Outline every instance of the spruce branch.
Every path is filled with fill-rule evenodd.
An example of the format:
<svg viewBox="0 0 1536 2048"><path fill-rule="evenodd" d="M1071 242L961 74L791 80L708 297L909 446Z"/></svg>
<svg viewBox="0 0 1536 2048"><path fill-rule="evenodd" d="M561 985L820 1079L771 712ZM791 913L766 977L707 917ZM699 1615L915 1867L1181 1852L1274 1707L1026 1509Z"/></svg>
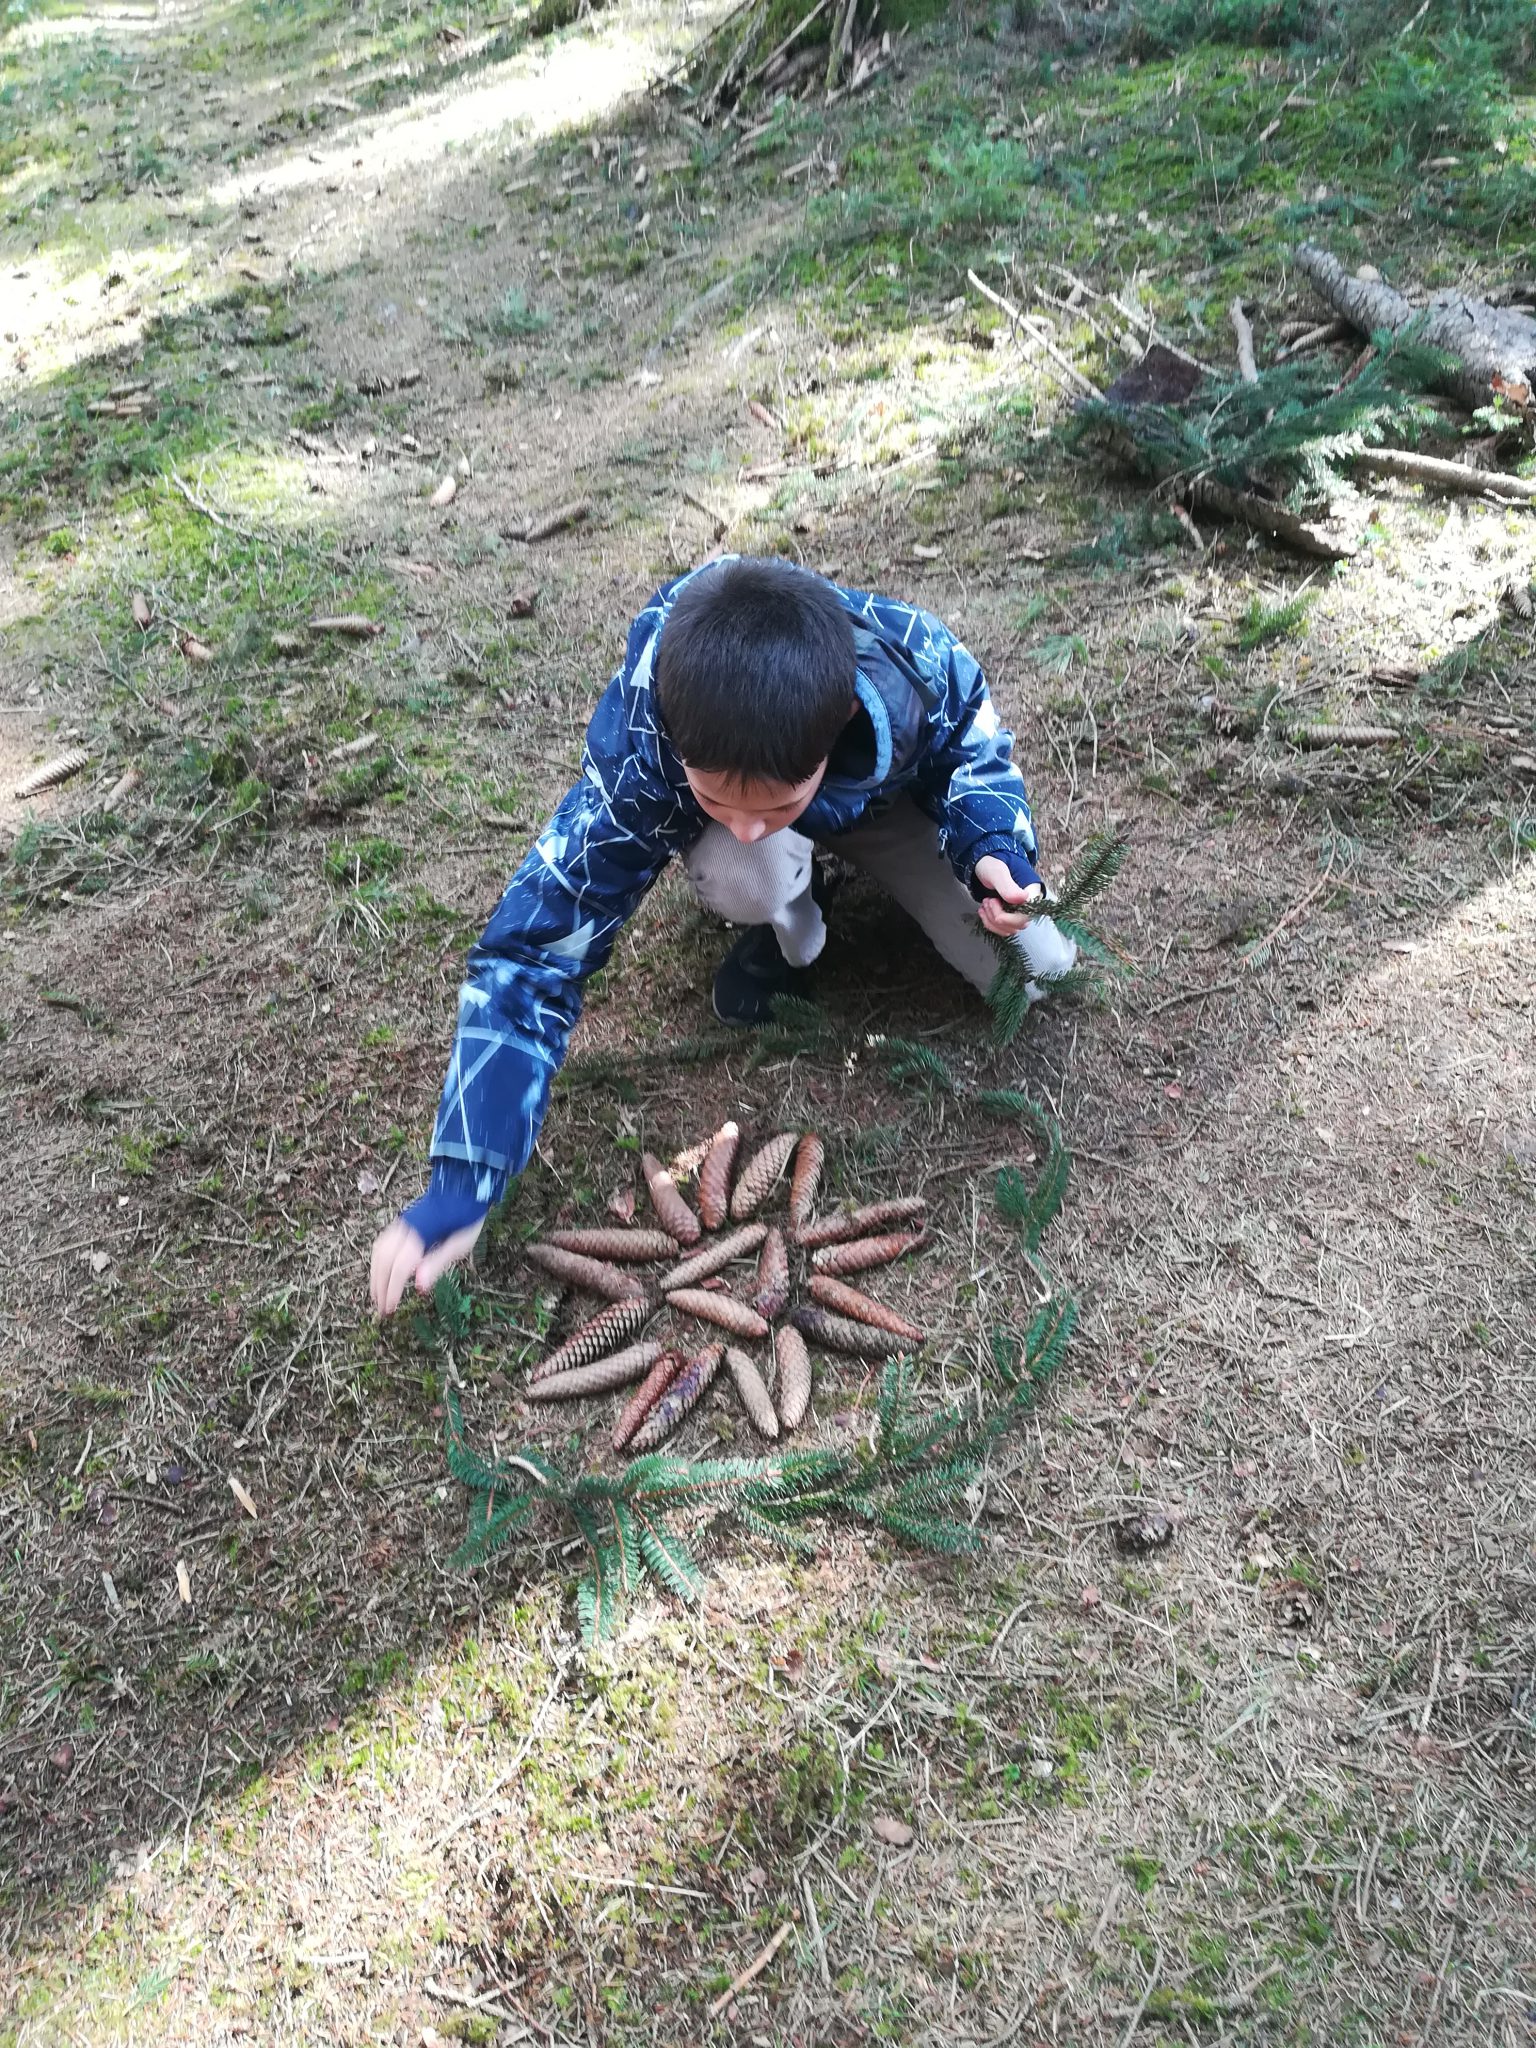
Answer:
<svg viewBox="0 0 1536 2048"><path fill-rule="evenodd" d="M1127 841L1101 832L1092 836L1072 863L1058 896L1035 907L1035 915L1051 918L1059 933L1077 946L1078 964L1057 975L1041 974L1030 968L1017 938L988 933L998 960L998 969L986 997L992 1015L994 1041L1005 1048L1019 1035L1035 999L1047 993L1060 997L1086 996L1096 1000L1102 991L1102 972L1120 972L1126 964L1116 948L1083 919L1083 909L1115 881L1129 852Z"/></svg>

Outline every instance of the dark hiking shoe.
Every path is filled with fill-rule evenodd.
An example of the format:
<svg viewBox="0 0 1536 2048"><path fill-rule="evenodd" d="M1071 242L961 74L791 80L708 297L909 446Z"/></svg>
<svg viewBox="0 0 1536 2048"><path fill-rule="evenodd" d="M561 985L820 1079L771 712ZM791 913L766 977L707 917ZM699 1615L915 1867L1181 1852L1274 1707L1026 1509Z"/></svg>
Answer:
<svg viewBox="0 0 1536 2048"><path fill-rule="evenodd" d="M715 974L712 995L713 1010L720 1022L742 1027L759 1026L772 1020L772 1005L778 996L805 996L814 970L793 967L785 960L772 925L749 927L726 954Z"/></svg>
<svg viewBox="0 0 1536 2048"><path fill-rule="evenodd" d="M758 1026L771 1021L774 1000L780 996L807 997L815 967L797 968L785 960L771 924L748 928L729 950L716 972L711 996L715 1015L724 1023L745 1027ZM813 867L811 887L814 900L825 916L837 886L818 863Z"/></svg>

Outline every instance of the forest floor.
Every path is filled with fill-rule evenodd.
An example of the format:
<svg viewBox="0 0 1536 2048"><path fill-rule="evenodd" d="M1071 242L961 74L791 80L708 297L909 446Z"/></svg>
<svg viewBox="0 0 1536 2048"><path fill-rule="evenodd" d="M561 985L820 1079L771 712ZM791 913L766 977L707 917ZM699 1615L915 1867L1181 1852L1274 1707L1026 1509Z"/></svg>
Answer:
<svg viewBox="0 0 1536 2048"><path fill-rule="evenodd" d="M1499 605L1536 567L1530 512L1382 484L1343 496L1359 552L1330 569L1207 526L1199 553L1094 451L1067 446L1063 358L1103 385L1150 325L1211 363L1232 363L1228 302L1242 294L1269 362L1282 323L1317 310L1288 253L1308 233L1411 284L1529 279L1532 173L1464 48L1443 108L1405 118L1396 56L1124 38L1103 8L932 11L863 87L701 124L653 81L709 24L633 0L535 40L497 3L12 5L0 38L0 535L0 1069L13 1128L0 1360L0 2041L764 2043L1516 2043L1536 2041L1536 1233L1536 812L1533 629ZM638 1066L633 1080L559 1089L536 1159L479 1264L459 1337L367 1313L366 1250L382 1219L420 1187L464 951L575 767L586 714L655 584L718 547L777 553L931 606L975 649L1017 738L1052 876L1100 828L1133 848L1104 916L1131 967L1100 1005L1040 1009L1011 1051L867 890L846 891L819 996L846 1039L833 1057ZM984 1374L987 1335L1036 1285L991 1199L995 1167L1028 1154L960 1102L890 1089L863 1042L882 1029L924 1039L967 1076L1022 1086L1063 1120L1076 1169L1042 1256L1082 1313L1067 1365L971 1504L981 1550L956 1563L833 1526L806 1560L723 1526L700 1607L647 1594L612 1645L580 1649L566 1532L550 1526L478 1576L448 1568L466 1506L443 1461L443 1374L456 1373L475 1440L567 1444L515 1391L537 1295L516 1250L538 1217L598 1211L643 1142L674 1153L728 1116L821 1129L838 1193L926 1192L936 1242L886 1293L931 1324L924 1399ZM666 876L593 986L575 1048L643 1051L703 1029L720 932ZM1295 746L1275 707L1398 731L1377 747ZM813 1435L868 1430L871 1386L821 1387ZM86 771L30 801L12 795L28 768L78 744ZM1025 349L969 268L1051 324ZM751 1450L725 1393L688 1440ZM1138 1556L1116 1526L1153 1509L1173 1540ZM788 1937L720 2018L711 2008L788 1922ZM535 543L517 532L575 499L588 515ZM318 614L362 615L367 637L310 634Z"/></svg>

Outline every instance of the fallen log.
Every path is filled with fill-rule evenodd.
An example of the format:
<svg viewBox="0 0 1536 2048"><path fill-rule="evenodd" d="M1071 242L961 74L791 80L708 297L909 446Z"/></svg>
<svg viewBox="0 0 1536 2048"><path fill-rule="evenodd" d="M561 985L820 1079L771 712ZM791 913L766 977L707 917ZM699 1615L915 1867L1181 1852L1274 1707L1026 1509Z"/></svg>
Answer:
<svg viewBox="0 0 1536 2048"><path fill-rule="evenodd" d="M1456 396L1473 409L1500 397L1526 412L1536 407L1536 322L1524 314L1454 290L1432 294L1424 308L1416 308L1406 297L1382 281L1351 276L1329 251L1306 243L1297 250L1295 261L1318 293L1334 310L1367 336L1384 329L1395 334L1419 322L1417 339L1455 359L1448 381Z"/></svg>

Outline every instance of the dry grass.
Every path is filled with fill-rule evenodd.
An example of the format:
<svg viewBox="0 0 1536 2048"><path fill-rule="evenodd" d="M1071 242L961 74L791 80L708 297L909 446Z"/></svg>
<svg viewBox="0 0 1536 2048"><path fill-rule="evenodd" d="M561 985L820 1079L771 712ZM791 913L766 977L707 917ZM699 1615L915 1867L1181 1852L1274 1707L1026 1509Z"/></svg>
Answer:
<svg viewBox="0 0 1536 2048"><path fill-rule="evenodd" d="M150 765L143 838L92 838L78 786L43 807L106 862L101 893L12 890L0 1055L15 1126L0 1354L0 1881L9 2041L636 2041L1019 2043L1517 2043L1532 2040L1533 1386L1536 915L1528 853L1532 651L1494 599L1534 558L1518 517L1377 492L1371 547L1317 596L1304 641L1237 654L1236 620L1300 583L1268 556L1071 561L1100 484L1037 445L989 469L975 427L1004 393L1052 411L1050 387L941 300L885 338L835 294L773 277L803 218L801 188L690 160L695 140L664 111L615 113L616 190L686 219L692 253L591 267L615 194L552 200L589 177L584 137L531 153L471 100L480 146L416 151L408 93L359 174L376 198L323 190L352 140L267 147L193 247L187 297L211 305L249 244L306 327L301 351L220 381L224 330L185 331L228 430L190 455L187 482L246 539L179 505L190 532L79 504L73 557L23 537L8 567L1 737L23 762L71 723L90 735L99 787L131 756ZM975 1502L982 1557L941 1566L835 1530L807 1564L718 1533L702 1612L647 1602L612 1650L575 1652L566 1556L552 1533L484 1580L444 1571L463 1513L441 1464L438 1354L364 1314L363 1261L381 1214L416 1187L462 953L526 835L556 795L628 615L661 575L714 543L783 547L921 598L964 628L1020 737L1053 869L1096 827L1129 831L1137 854L1107 913L1137 972L1101 1010L1046 1015L1000 1067L970 996L936 981L868 893L848 891L823 999L849 1027L928 1034L971 1073L1020 1077L1068 1126L1078 1166L1047 1255L1084 1310L1068 1373ZM514 1238L531 1216L600 1198L637 1135L674 1146L734 1113L823 1129L840 1189L927 1191L940 1240L884 1297L940 1327L931 1385L973 1373L987 1324L1018 1311L1019 1262L988 1195L1007 1137L831 1058L745 1069L745 1059L560 1095L527 1185L476 1285L488 1318L457 1359L475 1429L506 1443L525 1429L508 1371L531 1312ZM719 938L669 877L624 936L581 1030L586 1049L695 1030ZM1461 695L1414 703L1426 740L1380 758L1298 752L1261 707L1391 716L1405 694L1383 671L1473 647ZM191 734L223 746L241 692L265 808L258 828L175 808L170 767ZM197 676L165 639L125 654L126 597L152 568L165 609L218 617L221 667ZM259 634L363 597L389 627L379 642L285 660ZM911 108L951 70L989 92L990 48L943 35L878 89ZM417 384L287 440L296 413L366 372L415 368ZM339 807L330 750L374 729L392 772L357 808ZM452 335L517 287L550 328L471 349ZM108 383L107 332L71 308L47 345ZM530 548L500 531L581 491L591 526ZM707 2008L789 1919L794 1931L722 2022ZM1157 1506L1174 1526L1166 1548L1125 1550L1117 1526ZM617 50L656 24L624 12L583 32ZM700 1446L741 1428L726 1394L691 1427ZM375 840L395 849L370 895L345 876ZM746 304L722 311L710 288L762 259ZM854 1373L823 1427L866 1424ZM180 87L166 64L148 78L162 126ZM747 395L785 412L787 437L745 412ZM462 459L451 513L423 501ZM1058 675L1039 643L1079 638Z"/></svg>

